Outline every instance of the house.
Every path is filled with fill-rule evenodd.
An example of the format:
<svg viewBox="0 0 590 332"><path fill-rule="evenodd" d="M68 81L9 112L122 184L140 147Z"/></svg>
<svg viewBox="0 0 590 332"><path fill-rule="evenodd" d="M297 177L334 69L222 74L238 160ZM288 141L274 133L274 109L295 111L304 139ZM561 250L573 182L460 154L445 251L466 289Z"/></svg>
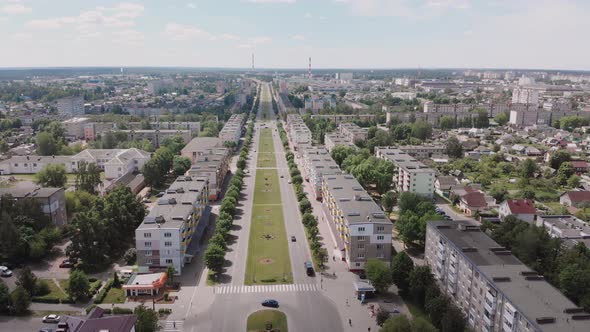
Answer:
<svg viewBox="0 0 590 332"><path fill-rule="evenodd" d="M499 216L502 220L509 215L513 215L519 219L525 221L529 223L533 223L535 219L536 213L536 209L533 201L525 199L508 199L501 203L499 207Z"/></svg>
<svg viewBox="0 0 590 332"><path fill-rule="evenodd" d="M527 146L524 151L524 155L525 154L528 156L542 156L543 153L538 149L534 147L530 146Z"/></svg>
<svg viewBox="0 0 590 332"><path fill-rule="evenodd" d="M435 181L435 192L439 195L445 197L449 197L451 189L455 186L460 184L459 180L456 177L452 176L438 176Z"/></svg>
<svg viewBox="0 0 590 332"><path fill-rule="evenodd" d="M477 212L488 211L493 208L497 207L495 199L481 191L477 185L473 185L471 186L457 186L452 188L450 196L458 199L458 206L462 211L462 212L468 216L472 216Z"/></svg>
<svg viewBox="0 0 590 332"><path fill-rule="evenodd" d="M574 160L576 161L571 161L572 166L577 175L580 175L588 172L588 168L589 168L588 162L579 160Z"/></svg>
<svg viewBox="0 0 590 332"><path fill-rule="evenodd" d="M99 331L120 332L134 332L137 319L137 316L133 315L105 315L105 310L99 307L94 307L87 315L86 317L72 316L65 316L63 322L67 323L67 328L65 330L69 332L95 332Z"/></svg>
<svg viewBox="0 0 590 332"><path fill-rule="evenodd" d="M110 180L119 178L127 174L140 171L145 163L150 160L151 156L148 152L135 148L131 148L129 149L86 149L71 157L72 162L77 166L80 162L84 161L88 163L95 163L99 168L104 170L106 179Z"/></svg>
<svg viewBox="0 0 590 332"><path fill-rule="evenodd" d="M560 197L560 204L561 204L567 207L573 207L577 208L580 207L586 203L590 203L590 191L570 191L563 193Z"/></svg>

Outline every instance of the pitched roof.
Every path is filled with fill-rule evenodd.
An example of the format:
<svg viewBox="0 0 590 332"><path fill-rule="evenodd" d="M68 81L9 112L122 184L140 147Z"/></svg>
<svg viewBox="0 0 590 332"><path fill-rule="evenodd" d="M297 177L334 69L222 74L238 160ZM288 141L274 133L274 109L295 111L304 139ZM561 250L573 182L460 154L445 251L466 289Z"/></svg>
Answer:
<svg viewBox="0 0 590 332"><path fill-rule="evenodd" d="M508 206L508 207L512 214L536 214L536 209L532 201L524 199L508 199L506 202Z"/></svg>
<svg viewBox="0 0 590 332"><path fill-rule="evenodd" d="M487 207L487 205L484 194L480 192L469 192L461 197L469 207Z"/></svg>
<svg viewBox="0 0 590 332"><path fill-rule="evenodd" d="M570 191L563 194L561 195L567 195L572 202L579 202L590 201L590 191Z"/></svg>
<svg viewBox="0 0 590 332"><path fill-rule="evenodd" d="M586 161L582 161L578 160L576 161L571 161L572 167L575 168L586 168L588 167L588 163Z"/></svg>

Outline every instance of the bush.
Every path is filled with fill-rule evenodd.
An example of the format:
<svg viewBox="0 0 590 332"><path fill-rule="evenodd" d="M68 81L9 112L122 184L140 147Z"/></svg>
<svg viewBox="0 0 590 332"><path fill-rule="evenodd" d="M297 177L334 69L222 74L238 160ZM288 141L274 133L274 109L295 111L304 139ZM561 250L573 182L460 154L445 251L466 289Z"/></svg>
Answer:
<svg viewBox="0 0 590 332"><path fill-rule="evenodd" d="M60 303L60 298L53 296L34 296L36 297L32 297L31 300L32 302L41 303L59 304Z"/></svg>
<svg viewBox="0 0 590 332"><path fill-rule="evenodd" d="M93 295L97 293L100 288L102 284L103 283L99 281L95 281L91 283L89 291L91 295Z"/></svg>
<svg viewBox="0 0 590 332"><path fill-rule="evenodd" d="M161 308L159 309L158 310L158 314L161 315L166 315L171 314L172 310L173 309L165 308Z"/></svg>
<svg viewBox="0 0 590 332"><path fill-rule="evenodd" d="M103 302L105 297L108 292L112 287L113 283L113 279L109 279L104 287L100 291L96 297L94 301L95 304L99 304Z"/></svg>
<svg viewBox="0 0 590 332"><path fill-rule="evenodd" d="M128 308L114 307L112 310L112 314L115 315L120 315L133 314L133 310Z"/></svg>
<svg viewBox="0 0 590 332"><path fill-rule="evenodd" d="M97 281L97 278L93 277L89 277L88 280L90 283L93 283Z"/></svg>
<svg viewBox="0 0 590 332"><path fill-rule="evenodd" d="M41 296L46 295L50 293L50 289L48 284L46 280L41 280L37 282L35 291L35 295L37 296Z"/></svg>

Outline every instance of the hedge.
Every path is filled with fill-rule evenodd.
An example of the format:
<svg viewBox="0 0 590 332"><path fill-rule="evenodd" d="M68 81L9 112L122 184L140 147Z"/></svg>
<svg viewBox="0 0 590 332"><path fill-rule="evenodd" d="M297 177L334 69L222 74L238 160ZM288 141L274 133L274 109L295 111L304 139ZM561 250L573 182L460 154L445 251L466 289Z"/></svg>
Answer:
<svg viewBox="0 0 590 332"><path fill-rule="evenodd" d="M128 308L114 307L112 310L112 314L115 315L132 314L133 314L133 310Z"/></svg>
<svg viewBox="0 0 590 332"><path fill-rule="evenodd" d="M105 285L100 291L96 297L94 301L95 304L101 304L109 290L112 288L113 280L114 279L109 279Z"/></svg>

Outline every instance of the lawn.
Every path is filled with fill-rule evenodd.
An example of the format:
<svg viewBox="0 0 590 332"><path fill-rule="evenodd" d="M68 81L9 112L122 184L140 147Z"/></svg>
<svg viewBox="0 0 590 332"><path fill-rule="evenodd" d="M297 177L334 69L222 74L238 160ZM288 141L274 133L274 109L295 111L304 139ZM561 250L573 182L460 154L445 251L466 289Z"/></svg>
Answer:
<svg viewBox="0 0 590 332"><path fill-rule="evenodd" d="M261 310L251 314L248 318L247 323L247 331L252 332L267 331L266 325L268 321L272 323L272 329L283 332L288 332L287 321L287 317L283 312L276 310Z"/></svg>
<svg viewBox="0 0 590 332"><path fill-rule="evenodd" d="M125 293L122 287L120 288L111 287L111 288L107 293L102 303L125 303L126 298Z"/></svg>
<svg viewBox="0 0 590 332"><path fill-rule="evenodd" d="M258 169L256 175L252 216L248 250L247 267L245 281L247 285L258 283L272 284L291 283L293 280L289 255L288 244L282 209L278 175L275 169ZM270 132L263 132L262 135L270 135ZM263 140L259 143L263 145Z"/></svg>
<svg viewBox="0 0 590 332"><path fill-rule="evenodd" d="M18 180L25 181L29 181L34 182L35 180L35 174L12 174L11 176ZM71 187L75 185L76 178L76 174L72 173L70 173L66 174L67 177L66 188ZM105 180L105 173L101 171L100 176L101 180Z"/></svg>
<svg viewBox="0 0 590 332"><path fill-rule="evenodd" d="M274 145L272 135L272 129L268 128L261 129L258 155L257 166L259 168L272 168L276 167L276 157L274 151Z"/></svg>
<svg viewBox="0 0 590 332"><path fill-rule="evenodd" d="M67 279L61 280L58 281L64 290L64 291L61 290L55 282L51 279L40 279L40 281L44 281L48 284L50 292L47 294L43 296L38 296L37 298L43 299L44 298L57 298L64 301L69 299L69 296L65 293L65 289L67 289L63 286L67 285Z"/></svg>

